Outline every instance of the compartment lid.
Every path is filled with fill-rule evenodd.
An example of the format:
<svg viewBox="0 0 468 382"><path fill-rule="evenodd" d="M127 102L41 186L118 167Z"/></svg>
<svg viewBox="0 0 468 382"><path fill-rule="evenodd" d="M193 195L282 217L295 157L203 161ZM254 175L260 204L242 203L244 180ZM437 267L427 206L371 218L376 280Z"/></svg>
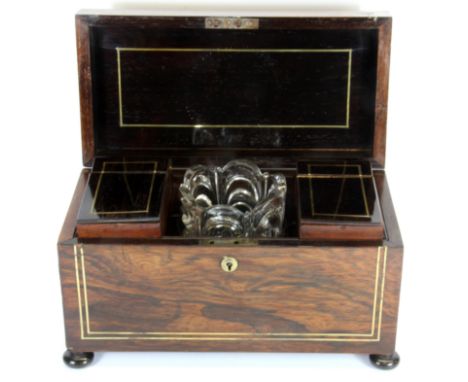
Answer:
<svg viewBox="0 0 468 382"><path fill-rule="evenodd" d="M365 15L293 17L224 17L129 15L80 13L76 17L84 165L89 165L96 156L164 153L210 152L222 150L288 155L339 155L348 157L373 159L377 165L384 166L391 18Z"/></svg>

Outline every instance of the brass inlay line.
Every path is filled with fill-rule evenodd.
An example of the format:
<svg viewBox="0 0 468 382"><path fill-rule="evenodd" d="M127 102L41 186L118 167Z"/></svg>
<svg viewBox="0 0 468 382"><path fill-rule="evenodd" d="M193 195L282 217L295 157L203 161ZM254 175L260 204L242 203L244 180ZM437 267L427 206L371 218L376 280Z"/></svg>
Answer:
<svg viewBox="0 0 468 382"><path fill-rule="evenodd" d="M150 206L152 194L154 186L155 176L157 168L157 162L154 163L153 172L149 193L146 209L146 211L148 211L150 210ZM361 181L362 183L362 180Z"/></svg>
<svg viewBox="0 0 468 382"><path fill-rule="evenodd" d="M346 163L336 164L324 164L321 163L317 164L308 164L308 174L298 174L296 178L340 178L338 179L347 178L354 178L358 179L365 178L372 178L372 175L362 174L362 166L359 164L350 164ZM346 168L354 167L358 170L359 174L329 174L313 173L310 169L314 167L343 167L345 172Z"/></svg>
<svg viewBox="0 0 468 382"><path fill-rule="evenodd" d="M84 288L84 295L85 309L86 325L86 329L88 333L90 332L90 328L89 309L87 293L85 266L84 259L84 255L83 246L80 246L81 268L82 266L82 277Z"/></svg>
<svg viewBox="0 0 468 382"><path fill-rule="evenodd" d="M117 79L119 110L119 126L122 128L150 128L154 127L165 128L345 128L349 128L350 114L351 80L352 70L352 57L353 49L264 49L218 48L150 48L126 47L116 47ZM202 123L190 124L174 124L166 123L162 124L146 123L134 123L130 124L124 122L123 108L121 52L171 52L175 53L182 52L204 52L227 53L280 53L284 54L291 53L343 53L348 54L346 94L346 104L345 123L336 125L328 124L294 124L290 125L284 124L206 124Z"/></svg>
<svg viewBox="0 0 468 382"><path fill-rule="evenodd" d="M332 164L326 163L313 163L315 164L310 164L310 167L356 167L361 166L360 164L352 163L330 163Z"/></svg>
<svg viewBox="0 0 468 382"><path fill-rule="evenodd" d="M159 171L150 170L146 171L130 171L126 173L135 174L164 174L167 172L163 171ZM114 170L116 171L105 171L105 174L122 174L123 172L124 171L120 171ZM92 171L93 174L99 174L103 173L103 171Z"/></svg>
<svg viewBox="0 0 468 382"><path fill-rule="evenodd" d="M343 175L335 174L337 175L321 174L300 174L296 176L298 177L296 178L312 179L368 179L372 178L372 175L357 175L359 174L353 175L351 174L347 175Z"/></svg>
<svg viewBox="0 0 468 382"><path fill-rule="evenodd" d="M86 296L85 293L85 302L88 334L107 334L107 333L128 335L131 334L137 334L141 335L145 334L154 335L201 335L199 334L208 335L223 335L230 334L246 336L252 335L259 336L271 335L272 336L314 336L318 335L323 336L373 336L375 331L375 318L373 321L371 328L371 333L361 334L357 333L264 333L239 333L233 332L229 333L213 332L209 333L205 332L187 332L183 333L179 332L133 332L111 331L90 331L89 326L89 319ZM376 272L375 283L378 285L380 264L380 251L381 247L378 247L376 266ZM86 285L83 257L82 260L83 284ZM373 314L375 314L376 305L374 304L373 309ZM80 253L84 256L83 250L81 246ZM374 298L374 303L375 303L375 296Z"/></svg>
<svg viewBox="0 0 468 382"><path fill-rule="evenodd" d="M346 182L346 178L343 177L341 182L339 195L335 210L334 215L335 217L338 213L339 209L341 205L344 188L345 182ZM345 175L346 171L346 167L343 167L343 170L342 175Z"/></svg>
<svg viewBox="0 0 468 382"><path fill-rule="evenodd" d="M333 217L340 217L359 218L370 218L371 216L372 215L358 214L344 214L326 213L315 213L313 216Z"/></svg>
<svg viewBox="0 0 468 382"><path fill-rule="evenodd" d="M361 177L360 181L364 204L365 206L366 215L369 216L370 216L369 208L368 205L367 200L367 196L366 192L363 178ZM362 170L361 166L358 167L359 175L362 175Z"/></svg>
<svg viewBox="0 0 468 382"><path fill-rule="evenodd" d="M345 48L343 49L301 49L286 49L264 48L266 49L256 48L253 49L249 48L169 48L165 47L159 48L150 48L128 47L116 47L115 49L118 51L150 52L223 52L246 53L271 53L269 52L278 53L348 53L352 52L352 49Z"/></svg>
<svg viewBox="0 0 468 382"><path fill-rule="evenodd" d="M346 118L346 126L349 127L350 119L350 108L349 101L350 103L351 85L351 78L352 58L352 51L351 49L348 53L349 57L348 58L348 72L347 91L347 99Z"/></svg>
<svg viewBox="0 0 468 382"><path fill-rule="evenodd" d="M343 338L345 339L337 338L300 338L302 337L293 338L257 337L240 338L238 337L166 337L152 336L154 337L146 336L108 337L96 337L85 337L81 340L148 340L171 341L293 341L326 342L379 342L381 339L351 339Z"/></svg>
<svg viewBox="0 0 468 382"><path fill-rule="evenodd" d="M345 169L353 167L357 169L358 173L361 166L361 164L349 163L343 162L345 163L330 163L332 164L324 163L319 163L307 164L308 169L308 173L306 174L299 174L299 176L306 176L325 175L329 175L333 176L335 175L340 177L348 175L359 176L368 176L361 173L359 174L320 174L316 174L311 171L311 168L318 167L342 167Z"/></svg>
<svg viewBox="0 0 468 382"><path fill-rule="evenodd" d="M95 214L109 215L113 215L126 214L124 215L131 214L139 214L148 213L148 212L147 208L146 210L139 210L121 211L115 212L107 211L99 212Z"/></svg>
<svg viewBox="0 0 468 382"><path fill-rule="evenodd" d="M78 270L78 260L77 247L75 244L73 247L74 254L75 270L76 281L77 291L78 301L79 315L80 329L81 337L83 340L84 336L83 323L82 310L80 284L80 278Z"/></svg>
<svg viewBox="0 0 468 382"><path fill-rule="evenodd" d="M118 91L119 111L119 125L122 126L124 125L123 121L122 94L122 89L121 68L120 51L117 47L117 66L118 86Z"/></svg>
<svg viewBox="0 0 468 382"><path fill-rule="evenodd" d="M309 190L310 201L311 209L312 216L315 216L315 207L313 191L312 182L312 178L308 178ZM308 172L310 175L311 168L310 164L309 166L308 164Z"/></svg>
<svg viewBox="0 0 468 382"><path fill-rule="evenodd" d="M197 128L201 129L210 128L276 128L327 128L325 129L334 128L350 128L346 125L307 125L265 124L167 124L169 123L161 124L145 124L139 123L137 124L121 124L120 127L125 128Z"/></svg>
<svg viewBox="0 0 468 382"><path fill-rule="evenodd" d="M372 316L372 336L374 335L375 329L376 312L377 304L378 293L379 273L380 260L381 252L381 248L383 247L378 247L376 266L375 274L376 274L375 280L374 291L373 311ZM379 323L379 336L378 336L380 339L380 320ZM384 308L381 305L380 309ZM385 256L386 258L386 253Z"/></svg>
<svg viewBox="0 0 468 382"><path fill-rule="evenodd" d="M158 163L157 161L133 161L129 162L121 161L104 161L101 171L93 171L92 174L99 174L99 176L95 194L90 211L91 214L96 215L96 214L103 215L114 215L129 214L148 213L150 209L150 205L152 197L152 191L154 186L155 178L156 173L158 173L157 169ZM95 206L101 185L102 179L105 174L122 174L126 177L126 174L152 174L149 192L146 206L145 210L114 211L96 211ZM111 164L121 164L125 165L130 164L145 164L149 163L153 164L153 170L145 172L139 171L106 171L106 165Z"/></svg>
<svg viewBox="0 0 468 382"><path fill-rule="evenodd" d="M102 171L101 171L99 176L98 181L96 188L96 192L95 192L91 207L90 212L90 213L95 214L96 214L95 207L95 205L100 188L103 176L104 176L105 170L106 162L103 163Z"/></svg>
<svg viewBox="0 0 468 382"><path fill-rule="evenodd" d="M284 148L280 150L285 151L283 150L292 151L302 151L325 152L331 152L335 151L340 152L370 152L370 149L354 148L313 148L307 147L303 148L293 147L288 148ZM228 149L231 151L258 151L260 148L244 147L229 147ZM202 150L205 151L210 151L214 150L219 151L219 147L203 147ZM170 147L164 149L177 150L187 150L187 147ZM278 151L278 148L270 147L262 148L260 150L273 151Z"/></svg>
<svg viewBox="0 0 468 382"><path fill-rule="evenodd" d="M157 163L157 162L153 160L147 161L137 161L133 160L129 161L123 160L125 161L105 161L105 163L110 164L126 164L124 165L131 164L152 164Z"/></svg>
<svg viewBox="0 0 468 382"><path fill-rule="evenodd" d="M362 172L362 166L359 164L350 164L344 163L342 164L307 164L307 174L300 174L296 176L299 178L308 179L309 187L309 193L311 209L311 216L336 217L363 218L368 218L372 217L370 214L367 201L367 196L365 190L364 179L372 178L372 175L364 175ZM366 214L349 214L327 213L315 212L315 205L314 201L312 179L360 179L361 190ZM313 174L311 170L312 167L340 167L343 166L344 170L349 167L356 167L358 170L358 174L347 175L339 174Z"/></svg>
<svg viewBox="0 0 468 382"><path fill-rule="evenodd" d="M148 340L178 340L201 341L225 341L248 340L297 341L321 341L352 342L376 342L380 341L380 337L382 317L385 275L386 269L387 247L384 247L384 255L382 276L380 276L381 262L381 251L382 247L377 247L376 270L374 288L371 329L370 333L247 333L225 332L141 332L119 331L92 331L90 328L90 322L86 282L85 257L83 246L80 244L79 253L81 260L81 266L85 312L86 327L84 327L82 309L83 305L80 291L79 268L77 257L77 245L74 246L76 280L77 284L81 339L84 340L133 340L137 339ZM377 307L379 307L379 317L377 327L377 336L375 336L376 326ZM378 288L379 282L381 286L380 297L380 304L378 304ZM119 336L102 336L107 334ZM345 337L357 337L355 338L343 338Z"/></svg>
<svg viewBox="0 0 468 382"><path fill-rule="evenodd" d="M381 326L383 310L384 295L385 281L386 272L387 258L387 254L388 248L386 245L384 248L384 255L383 274L382 283L380 301L380 305L379 320L378 337L380 341L381 330Z"/></svg>

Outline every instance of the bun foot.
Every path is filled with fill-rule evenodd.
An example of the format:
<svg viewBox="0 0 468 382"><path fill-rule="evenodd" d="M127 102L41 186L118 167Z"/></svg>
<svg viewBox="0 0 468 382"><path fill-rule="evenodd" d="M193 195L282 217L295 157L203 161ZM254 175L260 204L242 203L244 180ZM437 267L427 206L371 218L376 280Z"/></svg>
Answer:
<svg viewBox="0 0 468 382"><path fill-rule="evenodd" d="M376 354L372 354L369 356L370 360L374 366L380 369L387 370L393 369L399 365L400 359L399 354L395 352L392 354L386 355Z"/></svg>
<svg viewBox="0 0 468 382"><path fill-rule="evenodd" d="M66 365L72 368L82 368L88 366L92 362L94 357L94 353L92 352L74 352L68 349L67 349L64 354L63 356L63 360Z"/></svg>

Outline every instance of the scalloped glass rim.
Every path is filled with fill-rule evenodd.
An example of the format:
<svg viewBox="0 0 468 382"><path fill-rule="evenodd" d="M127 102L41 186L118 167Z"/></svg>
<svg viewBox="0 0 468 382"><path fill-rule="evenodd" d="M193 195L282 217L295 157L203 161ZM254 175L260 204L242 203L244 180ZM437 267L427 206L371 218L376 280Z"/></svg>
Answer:
<svg viewBox="0 0 468 382"><path fill-rule="evenodd" d="M222 237L220 238L238 237L250 238L263 237L267 238L281 236L285 210L286 180L284 174L271 174L261 171L259 167L251 161L243 159L229 161L224 167L200 165L192 166L186 171L182 182L179 187L182 207L182 221L185 227L184 235L189 236Z"/></svg>

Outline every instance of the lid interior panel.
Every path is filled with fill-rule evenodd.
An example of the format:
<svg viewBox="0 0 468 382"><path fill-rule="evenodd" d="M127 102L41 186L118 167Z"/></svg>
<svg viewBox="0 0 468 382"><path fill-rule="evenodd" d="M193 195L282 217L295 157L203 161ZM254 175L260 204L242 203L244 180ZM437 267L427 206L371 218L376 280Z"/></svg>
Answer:
<svg viewBox="0 0 468 382"><path fill-rule="evenodd" d="M92 75L94 148L96 155L109 155L124 151L150 152L165 149L221 148L226 149L348 149L369 156L373 149L378 46L378 28L362 28L342 29L336 24L335 28L234 30L162 27L157 24L108 25L104 23L89 26Z"/></svg>

